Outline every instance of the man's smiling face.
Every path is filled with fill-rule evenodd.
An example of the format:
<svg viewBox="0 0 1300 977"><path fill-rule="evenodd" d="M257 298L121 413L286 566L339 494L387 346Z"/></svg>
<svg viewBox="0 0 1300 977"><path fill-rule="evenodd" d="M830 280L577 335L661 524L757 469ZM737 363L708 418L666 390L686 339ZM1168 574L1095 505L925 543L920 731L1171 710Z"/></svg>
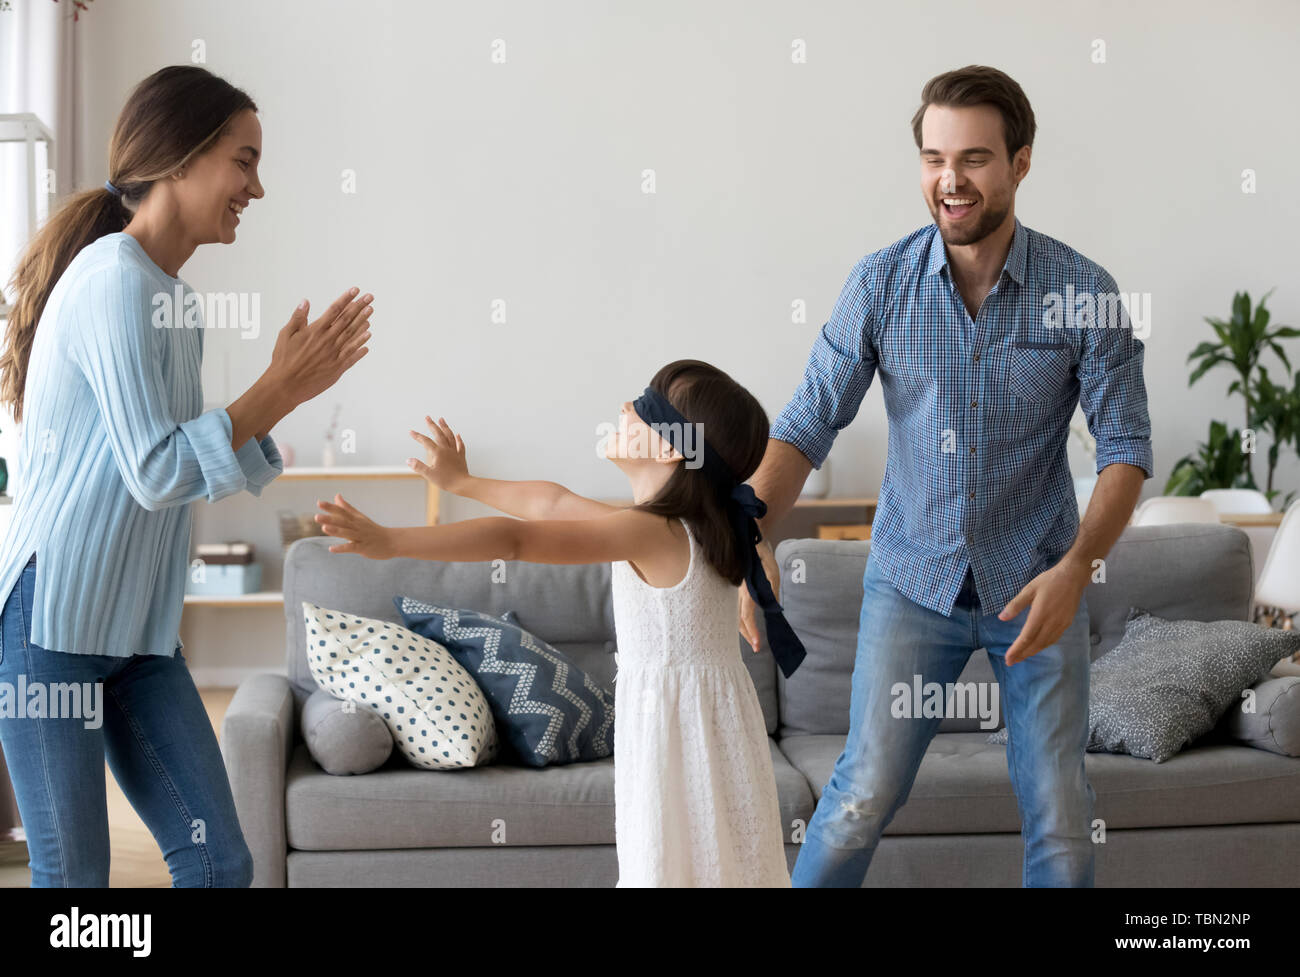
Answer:
<svg viewBox="0 0 1300 977"><path fill-rule="evenodd" d="M1002 117L992 104L956 107L932 104L926 108L922 122L921 185L923 195L946 245L970 245L983 239L1000 227L1013 212L1015 189L1029 169L1030 147L1020 147L1014 160L1008 156Z"/></svg>

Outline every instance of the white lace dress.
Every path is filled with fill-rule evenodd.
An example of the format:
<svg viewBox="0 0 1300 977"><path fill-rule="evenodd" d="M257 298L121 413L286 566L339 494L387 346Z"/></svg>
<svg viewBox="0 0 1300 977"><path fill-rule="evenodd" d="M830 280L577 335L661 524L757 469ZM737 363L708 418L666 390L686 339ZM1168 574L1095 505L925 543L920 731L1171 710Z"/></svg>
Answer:
<svg viewBox="0 0 1300 977"><path fill-rule="evenodd" d="M685 578L673 588L656 588L644 582L626 560L612 563L612 593L618 650L615 686L615 777L618 886L790 886L773 768L761 706L739 649L737 590L709 565L687 526L691 556Z"/></svg>

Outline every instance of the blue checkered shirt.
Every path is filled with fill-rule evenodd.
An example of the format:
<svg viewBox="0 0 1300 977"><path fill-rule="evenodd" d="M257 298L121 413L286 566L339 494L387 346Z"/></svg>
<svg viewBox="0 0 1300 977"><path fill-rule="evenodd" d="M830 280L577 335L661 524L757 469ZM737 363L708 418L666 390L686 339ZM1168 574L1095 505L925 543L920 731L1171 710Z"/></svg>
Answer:
<svg viewBox="0 0 1300 977"><path fill-rule="evenodd" d="M1057 241L1016 223L1012 247L999 278L972 321L951 278L944 243L934 223L857 262L813 348L801 383L772 426L770 437L791 443L820 469L838 432L853 420L876 372L880 373L888 421L888 456L872 534L873 559L901 594L948 617L970 571L984 613L997 613L1036 575L1058 562L1076 538L1080 517L1066 452L1070 420L1080 402L1097 446L1096 471L1118 461L1139 467L1151 478L1153 458L1143 372L1144 345L1133 331L1113 278L1102 267Z"/></svg>

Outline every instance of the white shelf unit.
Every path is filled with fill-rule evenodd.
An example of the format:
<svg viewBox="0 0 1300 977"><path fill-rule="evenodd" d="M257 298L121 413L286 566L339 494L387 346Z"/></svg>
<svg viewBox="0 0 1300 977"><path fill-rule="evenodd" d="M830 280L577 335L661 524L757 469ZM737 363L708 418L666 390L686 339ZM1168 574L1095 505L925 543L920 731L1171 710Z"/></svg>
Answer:
<svg viewBox="0 0 1300 977"><path fill-rule="evenodd" d="M328 480L332 479L355 480L414 480L425 481L426 487L425 521L428 526L437 524L439 512L439 490L413 470L400 466L356 466L322 467L288 466L270 485L283 481ZM249 608L254 607L279 607L283 605L283 593L276 591L261 591L242 595L204 595L186 594L183 602L187 606Z"/></svg>
<svg viewBox="0 0 1300 977"><path fill-rule="evenodd" d="M46 148L46 170L56 172L54 135L38 116L32 113L0 114L0 143L26 143L28 238L35 237L38 222L36 164L36 143L43 143ZM47 202L46 216L53 212L55 200L55 187L52 181L46 192ZM7 309L0 298L0 319Z"/></svg>

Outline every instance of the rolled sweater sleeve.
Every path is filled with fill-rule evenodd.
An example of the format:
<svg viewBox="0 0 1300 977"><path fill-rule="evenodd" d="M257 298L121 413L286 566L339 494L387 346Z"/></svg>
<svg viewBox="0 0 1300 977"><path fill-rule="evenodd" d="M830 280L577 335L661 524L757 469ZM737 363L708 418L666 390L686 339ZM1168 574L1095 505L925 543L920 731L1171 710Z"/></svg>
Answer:
<svg viewBox="0 0 1300 977"><path fill-rule="evenodd" d="M261 490L284 471L283 460L273 439L269 436L259 441L255 438L250 438L235 453L247 481L247 490L255 496L260 496Z"/></svg>
<svg viewBox="0 0 1300 977"><path fill-rule="evenodd" d="M93 395L114 461L130 493L145 510L162 509L205 498L211 503L245 489L248 479L231 445L232 423L226 409L214 409L179 423L173 413L160 363L160 343L169 338L151 322L154 299L162 287L143 270L127 264L111 266L89 276L74 304L75 320L70 351Z"/></svg>

